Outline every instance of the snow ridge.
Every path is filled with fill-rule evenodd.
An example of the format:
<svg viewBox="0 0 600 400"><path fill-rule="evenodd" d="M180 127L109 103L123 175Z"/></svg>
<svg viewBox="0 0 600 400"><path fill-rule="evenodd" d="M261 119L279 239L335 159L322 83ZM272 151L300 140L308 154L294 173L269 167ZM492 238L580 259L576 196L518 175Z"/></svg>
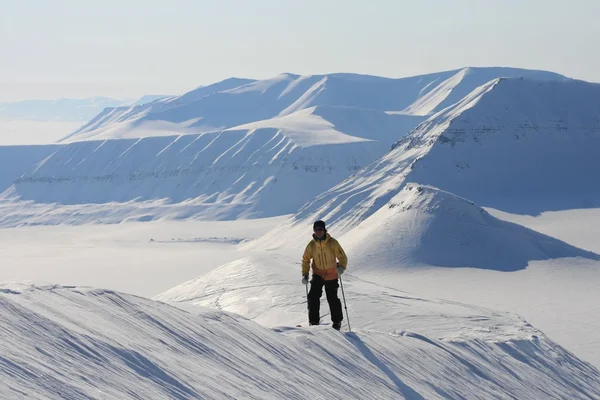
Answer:
<svg viewBox="0 0 600 400"><path fill-rule="evenodd" d="M264 399L312 397L317 399L359 397L395 398L399 396L416 399L446 397L535 399L541 395L582 399L600 396L600 375L596 369L582 362L540 334L529 339L492 342L482 340L466 341L440 341L415 332L404 331L391 334L363 331L347 335L330 329L265 328L238 315L200 308L189 312L155 301L107 290L77 287L16 287L12 285L0 287L0 296L3 337L0 381L12 383L0 386L0 395L7 398L24 397L54 399L91 397L128 399L147 398L259 398ZM336 379L329 378L333 369Z"/></svg>

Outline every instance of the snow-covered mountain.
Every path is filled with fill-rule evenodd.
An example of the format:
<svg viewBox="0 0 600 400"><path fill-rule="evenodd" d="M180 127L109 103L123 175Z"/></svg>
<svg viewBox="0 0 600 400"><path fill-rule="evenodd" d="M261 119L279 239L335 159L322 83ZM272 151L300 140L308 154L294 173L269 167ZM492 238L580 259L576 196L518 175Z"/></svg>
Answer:
<svg viewBox="0 0 600 400"><path fill-rule="evenodd" d="M67 398L148 399L168 398L173 399L206 398L292 399L393 398L422 399L462 398L478 399L513 398L525 399L554 398L587 399L600 396L600 373L590 365L582 362L525 322L487 310L414 298L392 291L379 299L403 302L403 310L412 310L429 321L446 319L436 332L398 329L394 331L359 329L352 333L338 332L328 327L301 328L281 327L266 328L239 315L203 308L178 308L159 302L111 291L79 287L2 285L0 295L3 339L0 345L0 396L6 398L63 399ZM462 327L462 334L452 337L452 324L457 328Z"/></svg>
<svg viewBox="0 0 600 400"><path fill-rule="evenodd" d="M144 105L106 110L47 157L21 173L14 186L0 188L2 199L33 200L36 213L63 217L76 212L81 223L91 221L120 222L127 213L132 219L189 218L231 219L293 213L303 204L383 156L395 142L426 118L426 114L456 100L489 78L500 75L531 76L534 80L522 82L571 82L562 76L546 72L496 68L469 68L460 70L398 80L347 74L301 77L287 73L261 82L235 78L197 89L182 96L158 100ZM36 218L37 223L56 223L54 219ZM11 213L11 221L19 221L19 212ZM99 208L77 206L81 204L100 204ZM105 210L108 203L110 211L121 210L108 216ZM433 123L443 117L435 116L428 123ZM496 115L495 107L489 107L489 113ZM130 207L134 200L139 207Z"/></svg>
<svg viewBox="0 0 600 400"><path fill-rule="evenodd" d="M35 146L0 146L0 192L11 186L20 177L23 172L28 170L35 164L51 155L57 149L57 145L41 145Z"/></svg>
<svg viewBox="0 0 600 400"><path fill-rule="evenodd" d="M600 185L590 177L591 171L600 170L600 162L596 150L600 144L600 85L579 81L540 81L525 79L496 79L478 88L459 102L434 115L401 140L386 155L304 206L297 214L263 241L268 247L286 243L301 235L312 221L322 218L330 222L339 236L351 230L390 202L409 182L432 186L468 199L479 205L516 213L538 214L543 211L596 206L600 205Z"/></svg>
<svg viewBox="0 0 600 400"><path fill-rule="evenodd" d="M76 121L81 123L85 123L108 107L116 107L128 105L139 105L151 102L166 97L159 95L146 95L134 100L120 100L104 97L94 97L82 99L33 100L29 100L14 102L0 102L0 119L21 120L50 121Z"/></svg>
<svg viewBox="0 0 600 400"><path fill-rule="evenodd" d="M198 128L195 124L204 117L171 120L151 118L153 114L159 111L167 111L171 109L180 109L185 113L185 108L208 96L240 86L254 82L254 80L239 78L230 78L223 81L210 85L197 88L180 96L165 97L154 102L141 104L130 104L119 107L107 108L93 118L89 122L61 140L66 142L93 138L97 140L119 138L135 138L151 136L166 136L181 133L199 133L214 130L210 127Z"/></svg>
<svg viewBox="0 0 600 400"><path fill-rule="evenodd" d="M143 202L152 201L164 204L178 203L184 206L181 214L177 210L172 217L179 218L198 216L206 209L206 218L233 219L245 216L263 216L287 214L296 211L302 204L373 161L386 152L389 146L380 142L339 132L315 116L310 125L284 130L273 128L250 128L192 135L101 141L87 141L58 146L53 153L22 174L2 195L2 199L32 200L41 204L56 203L64 205L121 203L126 208L128 202L135 201L143 207ZM83 207L82 222L86 222L85 213L97 213L93 205ZM172 213L174 209L156 210L149 218L164 216L164 212Z"/></svg>
<svg viewBox="0 0 600 400"><path fill-rule="evenodd" d="M519 225L499 220L468 200L432 187L409 183L385 205L343 237L343 243L353 255L353 265L361 274L382 273L382 269L389 268L394 272L405 266L427 266L461 268L478 268L502 271L513 271L525 268L530 261L575 257L600 260L600 256L577 248Z"/></svg>
<svg viewBox="0 0 600 400"><path fill-rule="evenodd" d="M526 77L541 80L566 80L564 76L549 72L507 68L465 68L463 69L407 78L395 79L352 74L336 74L305 76L282 74L270 79L256 81L234 78L203 87L180 96L139 107L120 107L106 110L70 136L69 141L99 139L144 137L150 135L167 135L177 133L198 133L229 128L256 121L285 116L304 109L316 106L331 106L391 112L409 116L397 118L412 122L411 128L422 120L413 116L425 116L454 103L476 88L492 79L500 77Z"/></svg>

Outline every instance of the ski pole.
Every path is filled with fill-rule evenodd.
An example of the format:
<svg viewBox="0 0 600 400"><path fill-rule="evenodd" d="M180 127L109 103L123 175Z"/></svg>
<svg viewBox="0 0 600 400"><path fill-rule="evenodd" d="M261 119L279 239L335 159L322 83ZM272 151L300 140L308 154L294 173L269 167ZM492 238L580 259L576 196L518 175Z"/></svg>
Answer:
<svg viewBox="0 0 600 400"><path fill-rule="evenodd" d="M308 294L308 285L305 285L306 291L307 307L308 312L309 310L309 323L310 321L310 310Z"/></svg>
<svg viewBox="0 0 600 400"><path fill-rule="evenodd" d="M349 319L348 312L346 304L342 280L341 275L339 276L342 293L342 295L344 302L344 307L346 311L346 313L348 324L349 332L351 332L350 322Z"/></svg>

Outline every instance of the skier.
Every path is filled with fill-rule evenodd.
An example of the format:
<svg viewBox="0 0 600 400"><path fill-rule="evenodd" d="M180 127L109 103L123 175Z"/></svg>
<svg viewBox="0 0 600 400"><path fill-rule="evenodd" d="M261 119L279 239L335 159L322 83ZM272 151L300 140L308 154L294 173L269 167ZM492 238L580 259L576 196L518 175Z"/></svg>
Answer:
<svg viewBox="0 0 600 400"><path fill-rule="evenodd" d="M337 295L337 290L339 286L338 277L344 273L347 266L347 256L337 240L330 236L326 229L324 221L320 220L313 223L313 238L306 247L302 259L302 284L307 285L309 281L309 270L312 265L312 273L311 287L308 297L309 325L318 325L320 320L320 300L322 296L322 290L324 285L333 327L340 331L343 314L340 300Z"/></svg>

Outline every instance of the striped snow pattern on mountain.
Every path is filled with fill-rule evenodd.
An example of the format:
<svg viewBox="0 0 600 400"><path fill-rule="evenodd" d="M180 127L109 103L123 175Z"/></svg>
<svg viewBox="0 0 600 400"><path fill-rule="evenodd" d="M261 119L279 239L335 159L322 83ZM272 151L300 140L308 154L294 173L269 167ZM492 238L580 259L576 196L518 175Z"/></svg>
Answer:
<svg viewBox="0 0 600 400"><path fill-rule="evenodd" d="M202 208L208 208L205 217L216 219L233 219L243 216L271 216L294 212L305 202L375 160L390 147L379 142L347 135L332 129L306 132L284 131L273 128L263 128L178 136L120 140L78 142L55 147L53 152L15 179L14 184L5 188L1 198L7 201L34 201L39 204L73 205L94 203L76 211L85 222L85 213L92 213L96 221L99 212L92 204L121 203L126 210L129 202L135 201L142 207L146 201L159 201L163 205L181 202L182 208L174 211L173 218L186 218L202 213ZM160 210L144 211L145 219L164 216ZM27 211L17 207L15 213L23 212L26 216L36 208L30 204ZM2 218L15 218L16 214L6 212ZM221 207L222 211L214 211L211 206Z"/></svg>

